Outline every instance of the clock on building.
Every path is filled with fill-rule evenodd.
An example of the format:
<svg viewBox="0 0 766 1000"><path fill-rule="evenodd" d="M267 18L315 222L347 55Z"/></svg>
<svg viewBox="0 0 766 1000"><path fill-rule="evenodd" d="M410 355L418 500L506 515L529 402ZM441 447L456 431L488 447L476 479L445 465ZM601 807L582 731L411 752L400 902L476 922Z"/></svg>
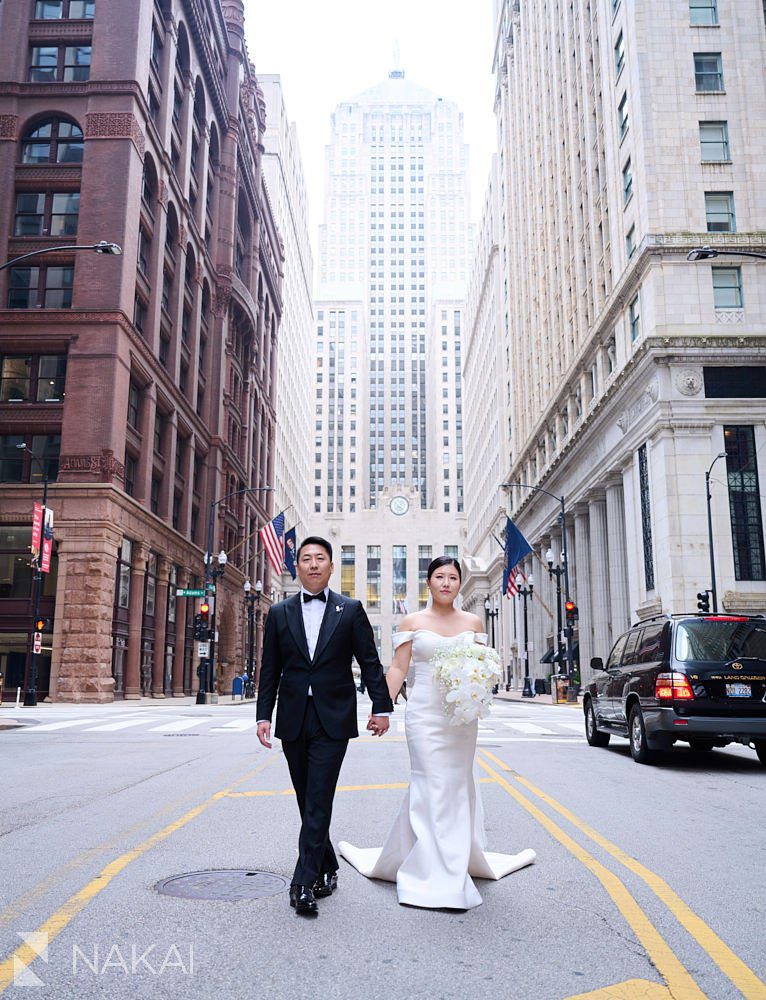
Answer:
<svg viewBox="0 0 766 1000"><path fill-rule="evenodd" d="M409 508L409 502L405 496L394 496L390 503L390 508L393 514L400 516L406 514Z"/></svg>

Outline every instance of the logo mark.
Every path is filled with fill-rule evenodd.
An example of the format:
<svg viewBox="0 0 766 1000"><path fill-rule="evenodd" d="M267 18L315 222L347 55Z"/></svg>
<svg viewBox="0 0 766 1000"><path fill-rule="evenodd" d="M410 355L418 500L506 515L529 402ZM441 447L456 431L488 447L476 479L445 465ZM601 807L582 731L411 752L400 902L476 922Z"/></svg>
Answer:
<svg viewBox="0 0 766 1000"><path fill-rule="evenodd" d="M30 987L44 986L43 981L28 968L36 958L40 958L43 962L48 963L48 954L49 934L42 932L17 932L19 937L24 941L25 946L17 950L23 957L16 953L13 957L13 968L14 982L15 986Z"/></svg>
<svg viewBox="0 0 766 1000"><path fill-rule="evenodd" d="M731 665L732 669L737 670L741 670L743 669L743 665L742 663L737 661L738 662L733 662Z"/></svg>

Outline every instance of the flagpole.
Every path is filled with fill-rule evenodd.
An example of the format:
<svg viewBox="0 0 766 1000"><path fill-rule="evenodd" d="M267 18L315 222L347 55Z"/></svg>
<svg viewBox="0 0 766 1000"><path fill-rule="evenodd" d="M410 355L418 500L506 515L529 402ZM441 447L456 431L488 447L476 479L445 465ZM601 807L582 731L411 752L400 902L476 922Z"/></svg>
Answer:
<svg viewBox="0 0 766 1000"><path fill-rule="evenodd" d="M559 516L562 532L562 555L564 574L565 602L570 601L569 563L568 558L565 501L564 495L559 496L543 488L516 482L501 483L501 489L507 491L514 487L523 488L548 495L554 499L560 504L561 510ZM564 630L566 637L566 653L568 684L567 701L576 702L574 676L574 664L572 643L573 633L573 626L567 623Z"/></svg>

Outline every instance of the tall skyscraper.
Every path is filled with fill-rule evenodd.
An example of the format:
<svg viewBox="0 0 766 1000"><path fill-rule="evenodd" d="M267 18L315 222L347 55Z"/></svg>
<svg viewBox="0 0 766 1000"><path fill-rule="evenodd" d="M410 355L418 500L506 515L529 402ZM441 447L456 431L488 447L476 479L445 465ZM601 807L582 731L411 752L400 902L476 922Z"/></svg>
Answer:
<svg viewBox="0 0 766 1000"><path fill-rule="evenodd" d="M425 603L423 564L427 556L460 549L464 522L461 385L463 305L470 249L468 158L458 106L409 81L399 69L382 82L335 109L327 155L325 214L319 241L319 285L316 304L317 342L314 518L344 547L346 580L366 600L387 656L396 615Z"/></svg>
<svg viewBox="0 0 766 1000"><path fill-rule="evenodd" d="M766 98L744 69L766 60L764 5L754 0L632 3L627 0L550 1L544 5L497 0L496 13L499 256L503 283L499 330L510 357L510 382L496 417L511 427L504 478L519 484L509 492L509 511L544 562L549 545L556 565L564 544L556 496L566 497L570 584L580 612L577 650L585 681L592 655L606 657L613 642L635 618L696 609L696 593L716 586L720 611L763 611L766 606L763 492L758 485L766 436L766 370L763 363L765 263L740 254L766 252L762 127ZM538 675L551 669L544 658L556 644L555 592L548 576L531 557L539 581L530 622ZM472 548L498 586L501 569L490 535L492 508L485 505L487 526ZM717 580L711 578L704 475L716 458L711 504ZM686 260L690 249L706 244L719 253L701 261Z"/></svg>

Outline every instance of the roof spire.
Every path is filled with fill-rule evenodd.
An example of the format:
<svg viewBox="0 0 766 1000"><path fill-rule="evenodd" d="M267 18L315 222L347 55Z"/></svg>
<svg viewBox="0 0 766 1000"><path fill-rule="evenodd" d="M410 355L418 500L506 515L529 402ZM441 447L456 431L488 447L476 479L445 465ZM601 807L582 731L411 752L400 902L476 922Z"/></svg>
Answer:
<svg viewBox="0 0 766 1000"><path fill-rule="evenodd" d="M405 74L403 70L400 69L400 45L398 39L394 41L393 50L393 62L394 66L393 70L388 73L389 79L404 79Z"/></svg>

